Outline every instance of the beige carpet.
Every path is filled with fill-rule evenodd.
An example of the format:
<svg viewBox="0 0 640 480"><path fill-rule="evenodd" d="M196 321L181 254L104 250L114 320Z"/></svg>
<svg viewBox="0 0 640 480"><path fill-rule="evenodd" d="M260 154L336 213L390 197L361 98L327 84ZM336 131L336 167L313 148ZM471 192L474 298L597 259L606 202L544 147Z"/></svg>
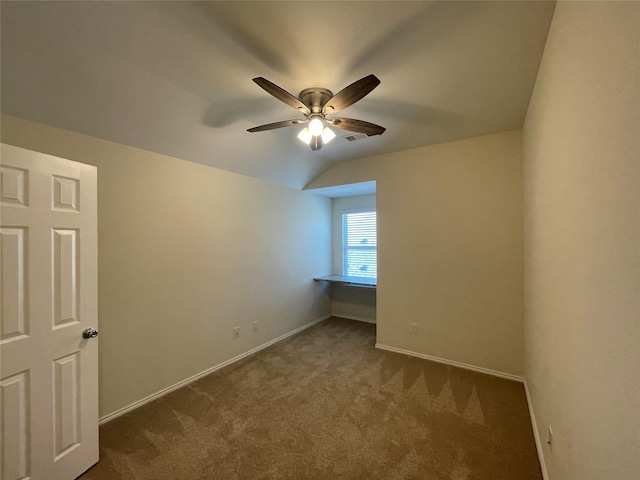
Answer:
<svg viewBox="0 0 640 480"><path fill-rule="evenodd" d="M177 479L329 479L538 480L542 479L522 384L374 348L375 325L333 318L100 427L100 462L82 476L82 480Z"/></svg>

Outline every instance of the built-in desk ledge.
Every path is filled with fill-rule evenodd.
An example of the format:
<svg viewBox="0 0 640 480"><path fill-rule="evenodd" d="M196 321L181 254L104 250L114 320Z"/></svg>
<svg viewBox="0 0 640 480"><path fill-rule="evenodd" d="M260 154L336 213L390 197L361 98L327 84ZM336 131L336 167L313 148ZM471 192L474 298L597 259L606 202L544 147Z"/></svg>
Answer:
<svg viewBox="0 0 640 480"><path fill-rule="evenodd" d="M328 275L319 277L314 277L314 281L324 281L332 283L341 284L347 286L376 289L377 283L377 279L373 278L352 276L339 275L335 274Z"/></svg>

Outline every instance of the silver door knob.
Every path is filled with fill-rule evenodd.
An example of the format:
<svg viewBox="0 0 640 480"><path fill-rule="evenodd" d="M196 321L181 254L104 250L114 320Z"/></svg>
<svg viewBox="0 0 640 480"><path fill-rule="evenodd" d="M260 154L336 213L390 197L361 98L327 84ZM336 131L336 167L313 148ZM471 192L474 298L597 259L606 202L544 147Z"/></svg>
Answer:
<svg viewBox="0 0 640 480"><path fill-rule="evenodd" d="M83 337L86 338L94 338L98 336L98 331L93 328L89 327L83 331Z"/></svg>

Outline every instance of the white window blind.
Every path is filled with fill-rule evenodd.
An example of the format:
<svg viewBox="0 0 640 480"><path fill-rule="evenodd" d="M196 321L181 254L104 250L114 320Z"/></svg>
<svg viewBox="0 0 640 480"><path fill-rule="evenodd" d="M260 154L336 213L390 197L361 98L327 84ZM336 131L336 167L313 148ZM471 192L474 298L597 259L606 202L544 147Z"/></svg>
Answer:
<svg viewBox="0 0 640 480"><path fill-rule="evenodd" d="M376 223L376 211L369 209L365 210L346 210L342 212L342 275L373 278L377 278L377 246Z"/></svg>

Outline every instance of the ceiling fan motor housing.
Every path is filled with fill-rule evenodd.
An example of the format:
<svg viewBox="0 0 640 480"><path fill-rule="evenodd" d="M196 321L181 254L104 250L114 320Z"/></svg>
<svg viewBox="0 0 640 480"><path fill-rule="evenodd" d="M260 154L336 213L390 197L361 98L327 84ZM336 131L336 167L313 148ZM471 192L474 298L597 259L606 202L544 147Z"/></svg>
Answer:
<svg viewBox="0 0 640 480"><path fill-rule="evenodd" d="M328 89L317 87L305 89L296 97L267 79L260 77L253 78L254 82L272 96L295 109L305 116L305 120L288 120L262 125L248 129L249 133L275 129L308 122L308 127L301 132L311 133L313 137L319 137L324 132L333 132L323 126L323 122L335 127L357 133L362 133L368 136L384 134L385 128L365 121L348 118L332 117L333 113L343 110L363 98L381 83L375 75L371 74L360 79L341 90L335 95ZM318 139L317 144L315 149L319 149L322 145Z"/></svg>
<svg viewBox="0 0 640 480"><path fill-rule="evenodd" d="M327 89L316 87L315 87L302 90L299 95L299 99L304 105L308 107L311 113L322 113L322 107L333 97L333 93Z"/></svg>

